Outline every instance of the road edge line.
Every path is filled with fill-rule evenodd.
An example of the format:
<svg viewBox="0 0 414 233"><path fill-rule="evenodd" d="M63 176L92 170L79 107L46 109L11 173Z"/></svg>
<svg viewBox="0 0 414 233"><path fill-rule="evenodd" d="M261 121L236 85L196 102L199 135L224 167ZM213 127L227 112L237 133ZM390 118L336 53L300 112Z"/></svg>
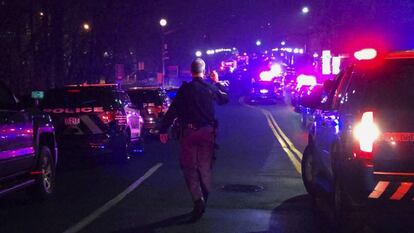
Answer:
<svg viewBox="0 0 414 233"><path fill-rule="evenodd" d="M89 215L74 225L63 232L64 233L76 233L80 231L90 224L95 220L114 206L124 199L127 195L133 191L138 187L147 179L157 171L163 164L161 163L157 163L156 165L151 168L141 177L133 183L130 185L122 192L99 208L94 211Z"/></svg>

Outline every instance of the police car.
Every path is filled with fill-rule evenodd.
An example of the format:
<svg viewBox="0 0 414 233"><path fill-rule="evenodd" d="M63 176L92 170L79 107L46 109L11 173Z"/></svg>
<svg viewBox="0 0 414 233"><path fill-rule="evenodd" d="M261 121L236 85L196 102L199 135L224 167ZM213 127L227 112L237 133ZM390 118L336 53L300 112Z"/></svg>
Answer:
<svg viewBox="0 0 414 233"><path fill-rule="evenodd" d="M332 197L336 223L345 226L348 218L354 213L355 207L362 207L373 202L402 203L406 206L414 202L414 100L414 51L400 52L383 55L378 54L374 49L365 49L355 53L357 61L344 70L331 82L325 82L326 93L320 103L314 126L310 131L308 144L304 152L302 163L302 177L307 190L313 197L323 197L327 192Z"/></svg>
<svg viewBox="0 0 414 233"><path fill-rule="evenodd" d="M250 103L276 103L279 101L284 102L284 79L281 64L276 63L270 66L270 70L265 70L259 73L258 77L252 79L250 92L249 99Z"/></svg>
<svg viewBox="0 0 414 233"><path fill-rule="evenodd" d="M127 94L115 84L86 84L84 85L72 85L47 91L41 104L42 111L51 114L56 130L58 143L65 151L72 149L89 152L96 154L110 153L120 159L123 160L129 159L132 152L138 150L142 150L141 133L143 121L139 111L131 102Z"/></svg>

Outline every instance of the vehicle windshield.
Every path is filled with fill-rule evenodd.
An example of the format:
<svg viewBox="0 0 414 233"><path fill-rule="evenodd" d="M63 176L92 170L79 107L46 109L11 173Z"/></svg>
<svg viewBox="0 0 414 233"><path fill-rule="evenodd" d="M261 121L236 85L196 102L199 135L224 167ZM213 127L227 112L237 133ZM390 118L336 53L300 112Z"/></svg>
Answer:
<svg viewBox="0 0 414 233"><path fill-rule="evenodd" d="M137 91L136 90L132 91L129 91L128 94L129 95L132 102L133 103L137 106L139 107L143 105L143 104L152 103L156 105L161 105L163 104L163 100L158 90L141 90Z"/></svg>
<svg viewBox="0 0 414 233"><path fill-rule="evenodd" d="M68 89L56 89L45 92L45 96L40 105L45 108L58 108L67 107L71 108L80 107L110 107L115 105L117 100L115 97L115 92L109 89L85 88L72 88Z"/></svg>

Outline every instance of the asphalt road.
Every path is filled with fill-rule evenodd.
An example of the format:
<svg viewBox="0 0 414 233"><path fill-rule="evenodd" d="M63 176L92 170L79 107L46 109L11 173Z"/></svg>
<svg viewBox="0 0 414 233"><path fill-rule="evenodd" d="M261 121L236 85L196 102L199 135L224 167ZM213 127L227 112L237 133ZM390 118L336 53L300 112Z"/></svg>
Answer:
<svg viewBox="0 0 414 233"><path fill-rule="evenodd" d="M312 233L331 232L329 225L329 206L325 214L316 212L303 186L300 174L300 156L306 144L307 134L300 126L299 117L292 108L282 103L275 105L247 106L237 97L229 105L216 108L220 124L218 143L221 147L217 152L217 160L214 167L214 188L209 199L208 208L202 219L196 223L188 223L189 213L192 208L191 198L185 186L178 162L178 143L172 140L164 146L155 140L146 140L146 153L136 156L129 164L117 164L104 159L67 159L58 172L58 186L54 199L41 203L33 202L24 192L16 193L0 199L0 233L86 232L95 233L170 233L285 233L307 232ZM222 187L240 187L245 189L235 190L227 190ZM256 192L249 192L251 187L261 189ZM365 227L361 232L374 232Z"/></svg>

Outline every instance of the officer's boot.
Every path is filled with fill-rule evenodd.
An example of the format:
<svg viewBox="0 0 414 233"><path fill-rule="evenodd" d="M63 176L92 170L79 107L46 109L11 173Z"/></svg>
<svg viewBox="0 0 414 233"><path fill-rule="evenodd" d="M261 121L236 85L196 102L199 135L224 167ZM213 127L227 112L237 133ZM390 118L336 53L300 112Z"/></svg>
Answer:
<svg viewBox="0 0 414 233"><path fill-rule="evenodd" d="M194 202L194 208L193 208L191 221L196 222L194 221L198 221L201 218L205 211L205 203L203 199L199 199Z"/></svg>

